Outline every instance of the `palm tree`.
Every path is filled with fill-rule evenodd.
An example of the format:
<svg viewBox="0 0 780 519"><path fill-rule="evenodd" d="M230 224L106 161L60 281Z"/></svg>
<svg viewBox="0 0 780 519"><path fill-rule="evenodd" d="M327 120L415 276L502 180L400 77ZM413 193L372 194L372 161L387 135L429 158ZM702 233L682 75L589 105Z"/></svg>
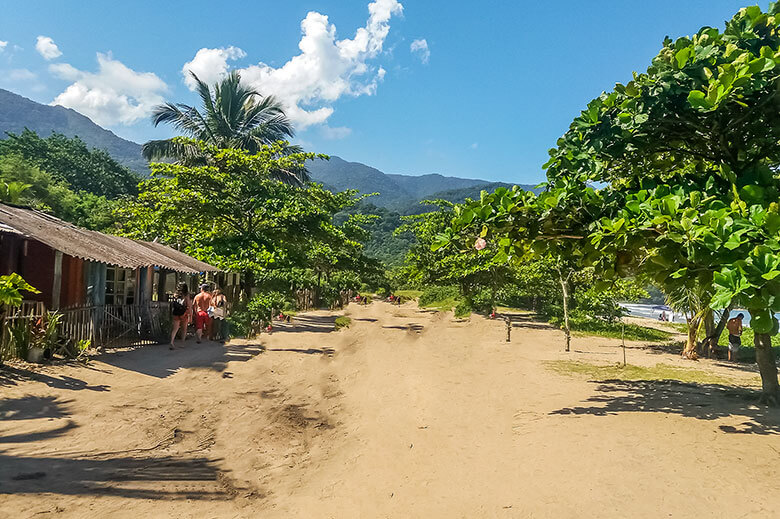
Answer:
<svg viewBox="0 0 780 519"><path fill-rule="evenodd" d="M27 184L20 182L12 182L8 183L4 182L0 182L0 202L15 204L21 203L23 196L32 186L31 184Z"/></svg>
<svg viewBox="0 0 780 519"><path fill-rule="evenodd" d="M155 108L152 115L152 121L155 127L162 123L170 124L188 136L222 148L234 148L246 150L250 153L256 153L262 146L294 137L294 130L279 101L273 96L263 96L258 92L241 84L239 72L234 71L211 88L190 71L203 104L203 111L195 107L179 103L166 103ZM193 164L203 163L199 148L169 139L149 141L142 146L143 156L148 160L172 159L180 163ZM277 180L300 185L309 180L308 171L301 172L279 172ZM301 147L289 144L285 149L285 154L302 152Z"/></svg>

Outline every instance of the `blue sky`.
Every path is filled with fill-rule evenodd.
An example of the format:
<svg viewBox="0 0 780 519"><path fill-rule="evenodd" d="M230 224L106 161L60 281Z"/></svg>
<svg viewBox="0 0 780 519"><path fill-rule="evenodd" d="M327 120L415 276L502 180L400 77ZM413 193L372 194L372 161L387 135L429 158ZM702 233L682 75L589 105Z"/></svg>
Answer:
<svg viewBox="0 0 780 519"><path fill-rule="evenodd" d="M237 68L261 91L282 97L300 130L297 138L307 149L369 164L389 173L420 174L431 173L533 184L545 178L541 168L551 147L586 103L616 82L629 80L632 70L645 70L666 35L673 37L695 33L703 25L719 27L746 3L728 0L625 0L480 2L452 0L235 1L227 8L216 2L4 1L0 21L0 86L44 103L55 102L78 110L119 135L138 142L173 135L169 129L150 127L148 109L162 100L197 103L182 74L185 65L207 79L217 79L222 71Z"/></svg>

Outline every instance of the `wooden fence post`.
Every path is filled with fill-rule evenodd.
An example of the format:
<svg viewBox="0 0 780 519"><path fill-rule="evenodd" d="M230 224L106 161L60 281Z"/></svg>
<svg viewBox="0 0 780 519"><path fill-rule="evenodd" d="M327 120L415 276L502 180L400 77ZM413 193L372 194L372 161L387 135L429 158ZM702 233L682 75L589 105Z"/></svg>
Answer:
<svg viewBox="0 0 780 519"><path fill-rule="evenodd" d="M58 250L55 253L54 272L53 276L52 297L52 310L58 310L60 306L60 302L62 279L62 267L63 253Z"/></svg>

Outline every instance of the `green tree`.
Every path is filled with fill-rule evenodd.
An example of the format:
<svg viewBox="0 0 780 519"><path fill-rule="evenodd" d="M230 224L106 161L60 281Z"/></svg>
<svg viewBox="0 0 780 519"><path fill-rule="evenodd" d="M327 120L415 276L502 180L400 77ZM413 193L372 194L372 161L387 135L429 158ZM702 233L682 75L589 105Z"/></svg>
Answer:
<svg viewBox="0 0 780 519"><path fill-rule="evenodd" d="M286 140L294 135L294 130L279 101L273 96L263 96L258 92L241 84L240 73L233 71L211 88L192 73L203 106L202 110L190 105L169 103L156 107L152 115L153 125L169 124L186 136L220 148L234 148L246 150L251 154L257 153L263 146ZM143 145L142 153L148 160L175 159L182 163L201 163L204 159L200 149L189 140L171 139L149 141ZM280 179L285 181L302 182L309 179L304 168L294 178L279 169ZM302 151L299 147L287 145L279 150L280 153L298 153Z"/></svg>
<svg viewBox="0 0 780 519"><path fill-rule="evenodd" d="M780 81L780 6L771 2L767 13L755 6L741 9L721 32L706 26L691 38L667 39L645 74L635 74L633 80L592 101L552 151L547 174L553 180L583 173L592 181L608 182L608 190L627 201L605 208L606 219L600 223L594 237L602 251L611 247L618 251L616 267L637 266L653 272L668 294L681 287L703 293L702 309L695 312L698 320L712 306L728 307L727 294L741 301L748 296L750 313L763 316L759 323L772 324L773 289L770 265L762 259L776 253L777 229L773 227L772 206L780 195L780 187L775 169L780 162L780 97L777 86ZM755 338L758 364L761 369L765 400L776 402L778 391L776 364L768 345L774 326L759 326ZM735 273L738 284L727 290L720 283ZM693 347L694 333L690 330L687 351ZM695 318L689 328L698 326Z"/></svg>
<svg viewBox="0 0 780 519"><path fill-rule="evenodd" d="M18 156L49 174L54 178L65 183L75 192L86 192L112 199L137 193L137 187L140 177L134 172L116 162L107 152L97 149L91 149L77 137L69 138L61 134L55 133L46 138L39 137L35 132L26 129L20 134L7 133L8 138L0 141L0 156Z"/></svg>
<svg viewBox="0 0 780 519"><path fill-rule="evenodd" d="M546 260L555 273L560 286L564 329L566 340L566 351L570 350L571 328L570 323L571 285L572 277L588 265L589 249L585 237L598 209L602 203L600 194L581 179L559 179L557 187L548 186L547 190L537 196L516 186L512 189L499 188L492 194L483 192L480 200L468 203L457 211L451 227L437 238L434 248L445 246L453 242L466 243L478 236L485 240L497 251L492 261L501 264Z"/></svg>
<svg viewBox="0 0 780 519"><path fill-rule="evenodd" d="M31 185L13 181L9 183L5 182L0 183L0 201L13 204L18 204L21 202L26 191L28 191Z"/></svg>
<svg viewBox="0 0 780 519"><path fill-rule="evenodd" d="M121 232L135 238L160 241L182 249L227 271L242 272L249 289L259 280L262 284L284 282L291 288L313 278L301 272L309 269L317 277L326 279L343 270L359 271L371 263L363 257L361 240L365 239L361 225L362 216L356 215L337 225L333 216L361 200L353 191L333 193L316 184L297 186L277 181L280 171L299 173L305 166L305 162L318 156L312 153L282 154L283 142L264 147L254 154L236 148L221 149L203 142L187 141L187 146L196 146L207 160L205 165L152 163L152 178L141 183L137 201L126 203L118 212L119 220L123 222Z"/></svg>
<svg viewBox="0 0 780 519"><path fill-rule="evenodd" d="M423 201L422 203L438 207L436 211L402 217L405 223L395 231L400 235L408 233L414 236L415 241L405 256L405 264L402 270L407 281L416 286L423 286L433 284L447 286L457 286L460 294L472 310L491 311L495 309L499 288L512 278L512 271L507 266L505 261L495 257L495 247L484 247L463 246L458 251L446 250L438 246L441 235L445 232L456 214L460 214L462 207L445 200Z"/></svg>
<svg viewBox="0 0 780 519"><path fill-rule="evenodd" d="M54 177L18 155L0 156L0 191L5 185L18 187L9 189L9 198L4 201L26 205L50 214L85 228L96 230L110 230L114 223L112 212L115 201L87 192L74 192L67 183ZM27 186L25 190L17 186Z"/></svg>

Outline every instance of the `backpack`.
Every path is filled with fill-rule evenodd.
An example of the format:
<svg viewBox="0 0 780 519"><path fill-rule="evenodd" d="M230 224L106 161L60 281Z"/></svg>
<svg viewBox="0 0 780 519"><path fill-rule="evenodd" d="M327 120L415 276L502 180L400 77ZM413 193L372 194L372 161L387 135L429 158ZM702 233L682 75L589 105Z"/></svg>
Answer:
<svg viewBox="0 0 780 519"><path fill-rule="evenodd" d="M186 302L185 298L178 298L171 301L172 314L175 316L181 316L185 314L186 310Z"/></svg>

